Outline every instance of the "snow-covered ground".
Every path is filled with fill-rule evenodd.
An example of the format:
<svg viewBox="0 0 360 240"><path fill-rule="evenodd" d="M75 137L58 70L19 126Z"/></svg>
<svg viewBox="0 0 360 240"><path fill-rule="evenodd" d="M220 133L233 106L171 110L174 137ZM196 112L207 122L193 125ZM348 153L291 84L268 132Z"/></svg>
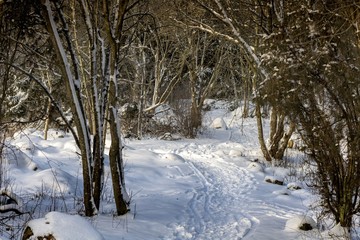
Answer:
<svg viewBox="0 0 360 240"><path fill-rule="evenodd" d="M306 220L315 228L317 213L310 207L317 199L302 182L304 175L304 169L299 163L303 155L295 150L289 149L286 154L290 162L276 167L263 163L257 140L256 120L252 118L241 119L240 109L229 113L227 105L217 103L204 117L204 129L197 139L179 139L174 141L160 140L151 138L140 140L125 140L126 147L124 151L127 188L132 197L131 212L124 216L119 217L113 216L114 207L111 191L110 177L107 169L103 199L99 215L88 220L105 239L112 240L125 239L129 240L156 239L277 239L324 239L324 235L320 235L320 230L302 231L298 229L299 223ZM64 135L53 130L49 134L49 140L45 141L40 130L29 129L16 135L11 141L12 151L8 150L8 165L5 170L10 188L24 199L28 209L34 212L28 219L44 217L47 212L55 211L75 214L81 210L81 196L82 190L80 162L74 140L68 133ZM55 225L61 230L53 231L54 235L69 231L67 224L61 229L60 222L80 225L71 230L75 234L77 228L81 232L74 238L69 234L57 239L88 239L95 233L86 231L86 224L80 223L77 217L73 219L58 213L49 213L44 220L57 222L56 218L64 219ZM4 240L10 236L8 231L1 231L0 235ZM284 181L283 186L266 182L273 180ZM53 224L40 224L42 231ZM265 120L265 130L268 127Z"/></svg>

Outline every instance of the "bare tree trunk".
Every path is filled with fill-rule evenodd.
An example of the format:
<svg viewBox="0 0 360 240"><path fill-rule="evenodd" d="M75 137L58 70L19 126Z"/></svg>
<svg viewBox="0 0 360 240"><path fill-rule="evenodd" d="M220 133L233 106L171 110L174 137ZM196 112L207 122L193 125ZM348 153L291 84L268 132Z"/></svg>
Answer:
<svg viewBox="0 0 360 240"><path fill-rule="evenodd" d="M46 112L46 118L44 128L44 139L47 140L48 136L48 132L49 126L51 122L51 116L53 108L51 99L49 97ZM48 88L51 93L51 82L49 78L49 74L47 72L46 74L46 78L48 81L49 86Z"/></svg>
<svg viewBox="0 0 360 240"><path fill-rule="evenodd" d="M295 122L291 121L288 129L284 134L281 140L280 141L279 146L274 156L276 158L274 159L279 159L279 160L283 159L285 151L288 145L288 143L292 135L295 130L296 126Z"/></svg>
<svg viewBox="0 0 360 240"><path fill-rule="evenodd" d="M254 100L257 102L255 102L256 106L255 113L257 121L258 134L258 138L261 150L266 161L272 161L272 159L271 155L270 155L264 139L263 130L263 126L262 117L261 108L260 104L258 100Z"/></svg>
<svg viewBox="0 0 360 240"><path fill-rule="evenodd" d="M120 215L126 214L129 210L128 206L129 204L129 198L126 191L125 184L122 153L121 139L119 135L119 122L117 114L117 110L113 107L110 107L110 124L111 140L112 138L109 155L110 165L112 180L113 189L115 201L117 214Z"/></svg>
<svg viewBox="0 0 360 240"><path fill-rule="evenodd" d="M93 135L92 154L93 160L92 173L94 205L99 209L100 205L102 186L103 188L104 160L104 149L105 141L102 136L103 132L104 118L105 111L103 110L106 100L107 102L107 94L102 93L107 91L106 83L108 80L103 69L99 69L98 58L102 59L105 50L102 48L98 48L97 42L100 37L98 31L98 25L97 27L98 17L97 8L93 6L93 14L91 14L89 3L82 0L81 3L81 7L83 19L85 20L90 48L89 47L90 77L91 81L85 81L89 78L83 78L87 102L87 116L88 116L91 128L91 132ZM99 74L103 80L103 84L98 84L97 79ZM78 40L75 39L78 54L80 54ZM76 15L75 8L74 6L72 13L74 19ZM82 61L80 62L83 72L85 72L83 68ZM75 26L74 27L74 32L76 32ZM75 19L72 21L75 23ZM100 94L98 88L100 88Z"/></svg>
<svg viewBox="0 0 360 240"><path fill-rule="evenodd" d="M46 117L47 117L45 121L44 130L44 139L47 140L48 138L48 131L51 120L52 107L52 103L50 99L49 98L46 112Z"/></svg>
<svg viewBox="0 0 360 240"><path fill-rule="evenodd" d="M270 125L269 148L269 153L274 159L279 160L283 159L284 155L288 142L290 139L292 135L295 130L295 123L292 121L290 121L287 132L285 129L286 128L285 123L286 118L284 114L278 112L277 107L273 107L271 112L270 119Z"/></svg>
<svg viewBox="0 0 360 240"><path fill-rule="evenodd" d="M249 75L245 77L245 65L242 60L241 69L242 74L241 74L243 81L243 90L242 88L243 94L243 113L242 117L245 118L247 118L249 115L249 84L250 86L252 85L248 83L250 82L251 84L250 74L246 74Z"/></svg>
<svg viewBox="0 0 360 240"><path fill-rule="evenodd" d="M118 107L117 101L118 97L118 88L115 75L115 60L113 59L109 62L113 63L110 72L114 73L110 77L109 101L109 105L110 121L109 123L111 136L111 144L109 154L110 168L111 172L113 189L116 207L117 214L120 215L126 214L129 210L128 206L130 200L126 191L125 185L124 170L122 152L121 133L117 107ZM113 56L114 52L114 48L111 55L109 56Z"/></svg>
<svg viewBox="0 0 360 240"><path fill-rule="evenodd" d="M109 18L106 21L106 33L109 40L109 46L110 50L109 57L109 71L110 75L109 98L109 108L110 122L109 122L111 137L111 143L109 157L112 180L115 201L117 214L120 215L126 214L129 210L128 206L130 200L125 187L124 167L123 162L120 124L118 114L118 108L119 90L116 76L117 72L117 65L119 45L119 40L121 36L121 31L126 10L129 0L120 0L116 9L115 18L112 23ZM107 0L104 4L106 11L110 11ZM111 16L111 12L106 12L106 16Z"/></svg>
<svg viewBox="0 0 360 240"><path fill-rule="evenodd" d="M59 65L63 75L65 85L67 89L68 96L73 100L70 102L71 108L74 115L74 120L77 130L79 142L79 146L81 153L83 172L84 202L86 216L91 216L96 214L97 210L93 200L92 189L91 167L92 161L90 133L88 128L82 101L81 97L80 82L80 78L77 66L76 56L71 45L71 41L67 32L66 36L68 45L68 49L71 55L72 63L75 73L73 78L69 63L65 54L65 50L62 43L55 23L50 1L48 0L43 0L43 14L53 47L55 51ZM62 13L60 13L58 17L63 18ZM64 20L63 23L67 23Z"/></svg>

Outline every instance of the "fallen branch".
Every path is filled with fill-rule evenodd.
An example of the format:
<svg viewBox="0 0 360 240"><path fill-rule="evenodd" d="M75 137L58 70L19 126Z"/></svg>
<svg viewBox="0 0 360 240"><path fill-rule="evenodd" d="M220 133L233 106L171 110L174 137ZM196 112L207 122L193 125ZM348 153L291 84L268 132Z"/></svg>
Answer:
<svg viewBox="0 0 360 240"><path fill-rule="evenodd" d="M0 213L13 212L18 213L16 214L21 214L23 213L21 209L22 205L22 201L21 198L12 192L4 189L3 189L1 190L0 191L0 195L8 197L8 198L5 205L0 205Z"/></svg>

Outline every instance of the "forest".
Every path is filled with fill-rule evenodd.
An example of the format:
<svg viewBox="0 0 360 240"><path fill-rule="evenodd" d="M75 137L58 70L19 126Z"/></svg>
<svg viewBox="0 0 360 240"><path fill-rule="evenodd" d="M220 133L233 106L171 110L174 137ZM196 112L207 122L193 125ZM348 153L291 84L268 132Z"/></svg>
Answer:
<svg viewBox="0 0 360 240"><path fill-rule="evenodd" d="M115 217L134 213L133 195L124 183L127 178L127 142L166 138L196 140L203 134L207 113L212 110L208 100L230 103L229 112L240 108L238 123L254 120L256 146L260 154L256 160L264 166L289 166L288 152L296 149L305 165L313 170L306 177L306 185L319 199L321 214L347 230L350 235L359 227L360 199L360 99L360 3L355 0L301 0L295 1L273 0L169 0L73 0L65 1L43 0L0 0L0 190L5 201L0 208L0 227L9 228L8 218L24 218L24 211L16 205L25 199L9 181L8 161L10 152L17 152L10 146L16 137L30 129L36 129L42 132L41 140L51 139L51 134L62 132L73 139L76 156L79 160L81 185L80 215L90 218L101 215L107 190L111 192L112 212ZM205 235L196 237L195 233L172 239L209 239Z"/></svg>

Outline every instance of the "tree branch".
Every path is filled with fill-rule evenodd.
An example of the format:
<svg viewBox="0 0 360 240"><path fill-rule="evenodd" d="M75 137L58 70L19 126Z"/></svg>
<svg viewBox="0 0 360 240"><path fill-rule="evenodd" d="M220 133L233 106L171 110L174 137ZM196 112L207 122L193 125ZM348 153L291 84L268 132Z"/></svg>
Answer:
<svg viewBox="0 0 360 240"><path fill-rule="evenodd" d="M13 212L18 213L16 214L21 214L23 213L21 209L22 203L22 202L21 198L14 193L10 191L3 189L1 190L0 191L0 195L2 196L6 196L10 199L8 199L6 204L4 205L0 205L0 213Z"/></svg>
<svg viewBox="0 0 360 240"><path fill-rule="evenodd" d="M15 69L19 71L27 76L32 80L36 82L44 91L44 92L49 98L52 104L53 104L68 128L73 135L77 146L79 146L79 141L75 131L72 127L70 123L67 119L64 113L59 105L53 97L47 86L39 79L34 76L34 75L30 73L18 66L14 64L9 63L4 61L0 61L0 64L4 64L5 65L10 66Z"/></svg>

